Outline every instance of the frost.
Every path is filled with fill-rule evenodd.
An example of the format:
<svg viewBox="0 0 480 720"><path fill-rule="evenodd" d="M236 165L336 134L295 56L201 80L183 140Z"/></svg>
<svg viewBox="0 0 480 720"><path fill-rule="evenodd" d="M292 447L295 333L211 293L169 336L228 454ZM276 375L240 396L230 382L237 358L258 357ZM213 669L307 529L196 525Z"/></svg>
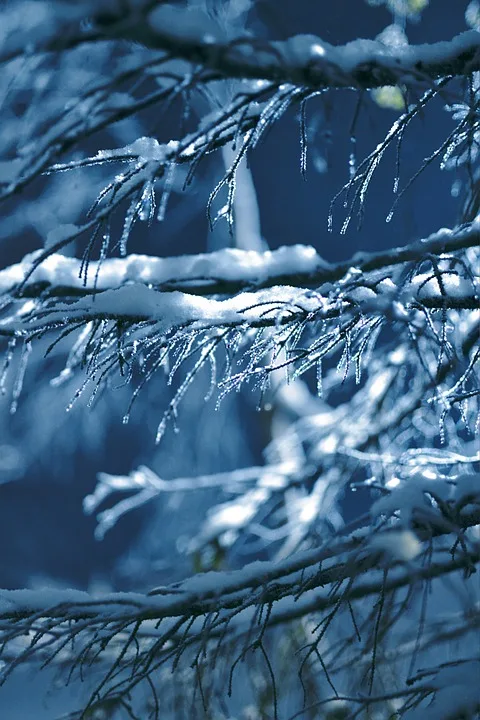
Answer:
<svg viewBox="0 0 480 720"><path fill-rule="evenodd" d="M476 473L463 474L452 478L438 478L436 474L428 471L421 473L416 473L402 481L390 486L390 492L374 502L370 510L372 517L376 518L383 514L388 518L399 511L402 524L409 525L415 517L433 520L439 512L427 497L440 499L445 502L449 501L459 503L480 500L480 474Z"/></svg>

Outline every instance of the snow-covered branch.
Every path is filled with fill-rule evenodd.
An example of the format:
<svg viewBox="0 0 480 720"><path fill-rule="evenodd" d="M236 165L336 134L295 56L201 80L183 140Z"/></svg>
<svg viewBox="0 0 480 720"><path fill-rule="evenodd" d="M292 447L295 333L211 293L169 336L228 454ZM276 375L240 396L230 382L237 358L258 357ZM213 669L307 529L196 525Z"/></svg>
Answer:
<svg viewBox="0 0 480 720"><path fill-rule="evenodd" d="M261 642L266 630L312 613L322 619L312 637L311 646L316 647L319 641L315 636L326 618L331 620L348 607L352 616L359 601L372 596L378 598L406 586L414 587L459 570L471 573L480 558L478 546L458 553L453 558L435 554L427 563L417 562L414 555L399 562L390 553L389 531L382 531L387 537L382 545L381 537L370 548L363 533L354 534L342 543L322 549L306 552L280 563L256 562L236 572L201 574L169 587L156 588L147 595L135 593L119 593L93 598L82 592L69 590L57 591L1 591L0 596L0 638L4 652L12 657L1 678L3 682L19 663L38 660L45 664L62 661L62 653L68 652L73 669L81 673L92 657L103 662L103 674L85 710L98 708L101 703L126 694L143 681L151 684L150 677L164 665L173 661L176 667L184 655L190 663L198 662L201 656L215 658L224 641L227 628L244 647L243 652ZM109 646L115 651L112 657L106 651Z"/></svg>
<svg viewBox="0 0 480 720"><path fill-rule="evenodd" d="M254 250L226 249L206 254L172 257L147 256L131 254L125 258L113 258L90 262L88 276L83 275L83 261L53 253L38 264L38 253L25 257L22 262L0 271L0 292L16 294L19 288L23 297L31 297L47 292L49 297L80 295L117 288L126 283L142 283L164 290L175 290L197 295L233 294L245 289L261 289L279 285L294 287L317 288L328 283L340 282L353 274L366 278L367 273L385 270L408 263L420 263L430 255L445 255L478 246L480 242L480 220L463 227L451 230L444 227L428 237L405 246L374 253L358 252L347 261L331 264L324 260L313 247L300 245L285 246L274 251L259 252ZM67 240L77 234L81 228L60 226L56 235Z"/></svg>
<svg viewBox="0 0 480 720"><path fill-rule="evenodd" d="M105 290L68 304L59 303L37 311L25 304L18 314L15 309L11 318L0 321L0 335L31 335L71 324L85 324L95 321L113 321L126 324L155 323L157 332L167 332L184 328L194 331L217 327L221 329L278 327L306 322L317 322L343 317L350 313L354 316L384 316L390 320L414 322L413 313L419 313L415 306L436 309L480 309L480 299L469 282L463 283L457 279L448 285L445 292L435 286L435 278L423 276L410 286L402 288L389 283L372 290L367 283L354 286L340 298L332 299L316 291L301 290L287 286L278 286L255 292L244 292L227 299L206 298L179 291L160 292L141 283L128 284L113 290Z"/></svg>
<svg viewBox="0 0 480 720"><path fill-rule="evenodd" d="M315 366L321 385L321 362L340 350L346 378L353 364L357 384L363 370L373 373L370 358L381 330L387 326L425 358L440 365L417 396L409 392L401 405L369 422L370 433L380 434L416 409L427 387L435 387L450 379L441 396L444 409L460 401L466 392L476 396L475 367L478 360L478 321L479 295L475 245L478 238L477 222L456 232L440 230L425 241L384 253L355 255L351 262L328 266L311 247L295 246L265 253L225 249L214 254L175 258L146 258L142 256L106 260L93 266L85 289L77 274L82 266L77 260L54 254L36 268L34 259L6 269L0 276L6 296L0 326L0 334L23 342L24 349L47 333L55 334L48 353L65 337L82 331L73 345L65 369L66 377L85 365L96 388L117 371L131 379L138 364L144 377L140 387L158 370L167 368L169 355L175 359L169 374L169 384L181 365L197 357L167 411L164 420L174 416L181 397L203 366L212 363L212 392L217 382L221 395L252 379L265 388L276 369L285 369L289 381ZM460 312L467 314L469 330L455 349L444 333L450 317L454 323ZM230 359L219 377L215 356L222 350ZM251 291L217 295L219 284L225 288L252 287ZM286 278L305 281L306 288L273 284ZM410 365L414 359L402 352L392 364ZM10 345L5 366L7 373L13 350ZM165 428L161 420L158 439Z"/></svg>
<svg viewBox="0 0 480 720"><path fill-rule="evenodd" d="M246 609L259 603L272 603L305 595L304 602L284 613L285 608L280 605L278 622L300 616L305 613L304 603L319 611L334 607L339 601L357 600L381 592L383 583L381 570L375 578L370 574L357 584L352 582L379 565L383 553L375 548L367 557L353 557L345 562L339 546L339 563L321 571L314 567L332 556L332 550L310 551L280 564L258 561L238 571L199 574L175 585L156 588L147 594L120 592L96 598L80 590L0 590L0 633L8 628L8 621L25 621L28 625L43 618L64 622L76 620L88 620L94 623L157 620L177 617L187 619L225 610ZM426 567L397 564L399 572L391 572L390 588L399 588L411 584L414 579L428 580L463 569L470 570L480 562L480 552L477 547L466 555L459 553L457 557L432 562ZM351 581L347 594L333 594L322 590L324 586ZM362 544L363 538L354 538L351 543L345 542L344 547ZM24 626L17 631L20 636L25 630ZM316 589L315 598L309 593Z"/></svg>
<svg viewBox="0 0 480 720"><path fill-rule="evenodd" d="M205 15L204 24L188 21L189 8L165 4L149 9L148 4L143 13L134 2L132 13L123 17L112 15L101 26L108 37L126 37L141 42L151 48L163 50L173 55L214 70L226 77L255 79L297 84L316 89L327 87L352 87L366 89L401 83L431 82L440 77L456 75L468 75L480 68L480 35L474 31L463 33L448 41L424 45L390 48L380 41L358 39L343 46L333 46L316 35L297 35L284 42L268 42L245 34L234 38L222 37L222 32L215 28Z"/></svg>
<svg viewBox="0 0 480 720"><path fill-rule="evenodd" d="M131 0L125 3L84 1L74 4L58 0L49 2L25 3L19 3L20 8L11 12L8 22L11 27L0 53L0 62L6 62L23 53L26 46L37 52L62 52L83 43L92 43L108 39L128 39L212 70L225 77L255 79L297 84L316 89L324 87L352 87L363 89L413 82L431 82L439 77L470 74L480 68L479 35L474 31L462 33L451 40L431 44L391 48L380 41L358 39L343 46L333 46L316 35L297 35L284 42L261 40L246 33L232 37L205 13L195 12L187 5ZM31 15L29 24L23 29L15 27L16 11L20 14L22 5ZM80 28L79 23L88 19L93 20L93 28Z"/></svg>

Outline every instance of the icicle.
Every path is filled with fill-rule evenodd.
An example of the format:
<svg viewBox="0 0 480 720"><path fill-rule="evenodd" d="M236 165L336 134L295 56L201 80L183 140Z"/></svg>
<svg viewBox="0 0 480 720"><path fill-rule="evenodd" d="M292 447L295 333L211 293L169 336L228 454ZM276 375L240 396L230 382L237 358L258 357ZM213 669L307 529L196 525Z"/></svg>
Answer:
<svg viewBox="0 0 480 720"><path fill-rule="evenodd" d="M343 351L337 365L337 370L340 372L343 368L343 375L342 384L346 381L350 368L351 356L351 337L349 332L347 332L345 338L345 343Z"/></svg>
<svg viewBox="0 0 480 720"><path fill-rule="evenodd" d="M439 426L440 444L442 447L445 446L446 442L445 420L446 415L446 411L444 411L441 415L439 419Z"/></svg>
<svg viewBox="0 0 480 720"><path fill-rule="evenodd" d="M234 217L233 213L235 192L236 188L236 173L234 172L231 178L228 183L228 189L227 206L228 210L227 215L227 220L229 228L229 233L231 237L233 237L234 221Z"/></svg>
<svg viewBox="0 0 480 720"><path fill-rule="evenodd" d="M127 256L127 245L130 233L136 218L139 203L138 198L134 198L131 203L125 216L124 224L122 233L119 245L121 258Z"/></svg>
<svg viewBox="0 0 480 720"><path fill-rule="evenodd" d="M155 197L154 186L151 181L147 181L144 186L139 204L138 214L139 220L151 224L155 211Z"/></svg>
<svg viewBox="0 0 480 720"><path fill-rule="evenodd" d="M190 351L194 342L197 336L193 334L184 341L177 352L175 360L169 373L169 376L167 381L167 385L171 386L175 375L180 366Z"/></svg>
<svg viewBox="0 0 480 720"><path fill-rule="evenodd" d="M381 318L376 320L373 326L368 339L363 355L364 366L368 367L377 341L383 327L383 321Z"/></svg>
<svg viewBox="0 0 480 720"><path fill-rule="evenodd" d="M166 348L163 354L160 365L161 370L163 371L166 376L168 376L170 372L170 354L168 348Z"/></svg>
<svg viewBox="0 0 480 720"><path fill-rule="evenodd" d="M176 169L176 164L172 161L168 166L166 173L163 190L160 201L157 216L157 220L161 222L164 220L167 206L168 202L174 182L174 178Z"/></svg>
<svg viewBox="0 0 480 720"><path fill-rule="evenodd" d="M317 396L322 399L323 393L323 382L322 365L322 361L320 357L316 364L316 384Z"/></svg>
<svg viewBox="0 0 480 720"><path fill-rule="evenodd" d="M341 227L340 234L344 235L346 233L352 217L352 213L350 212L349 212Z"/></svg>
<svg viewBox="0 0 480 720"><path fill-rule="evenodd" d="M300 155L300 164L301 174L304 180L306 180L307 162L307 149L308 141L306 123L306 99L301 103L300 116L300 146L301 150Z"/></svg>
<svg viewBox="0 0 480 720"><path fill-rule="evenodd" d="M89 398L87 403L87 407L90 409L93 405L98 392L101 386L101 382L98 382L95 386Z"/></svg>
<svg viewBox="0 0 480 720"><path fill-rule="evenodd" d="M86 378L82 384L77 390L74 396L69 403L66 408L66 412L70 412L76 402L83 392L88 383L90 382L92 378L90 376Z"/></svg>
<svg viewBox="0 0 480 720"><path fill-rule="evenodd" d="M255 384L255 390L260 390L260 396L255 408L258 413L264 409L263 404L263 400L266 393L270 386L271 377L269 372L265 369L262 368L262 370L259 374L259 378Z"/></svg>
<svg viewBox="0 0 480 720"><path fill-rule="evenodd" d="M251 148L254 149L257 145L260 139L267 129L277 121L278 121L292 103L294 98L304 90L295 87L286 83L284 86L280 86L278 91L274 97L268 102L261 113L260 118L253 131L251 138Z"/></svg>
<svg viewBox="0 0 480 720"><path fill-rule="evenodd" d="M375 171L380 163L384 153L384 150L380 150L380 144L376 150L378 151L378 155L373 158L363 181L360 189L359 198L360 206L364 205L367 192L372 178Z"/></svg>
<svg viewBox="0 0 480 720"><path fill-rule="evenodd" d="M167 418L166 414L164 414L161 421L158 426L155 440L155 444L159 444L162 438L165 433L167 424Z"/></svg>
<svg viewBox="0 0 480 720"><path fill-rule="evenodd" d="M26 341L22 348L18 372L14 385L12 395L12 402L10 408L10 413L13 414L16 412L18 404L18 399L21 393L23 387L24 379L28 362L29 356L32 350L31 341Z"/></svg>
<svg viewBox="0 0 480 720"><path fill-rule="evenodd" d="M107 256L110 243L110 233L106 232L102 238L102 242L99 259L97 265L94 281L94 288L97 289L99 275L102 265ZM94 294L92 300L95 301L95 296Z"/></svg>
<svg viewBox="0 0 480 720"><path fill-rule="evenodd" d="M217 376L216 357L214 353L209 354L210 370L210 383L207 392L204 397L204 401L208 402L212 397L217 384Z"/></svg>
<svg viewBox="0 0 480 720"><path fill-rule="evenodd" d="M6 381L8 374L8 372L15 349L16 348L17 338L14 337L9 340L2 369L0 376L0 394L5 395L6 391Z"/></svg>
<svg viewBox="0 0 480 720"><path fill-rule="evenodd" d="M443 170L447 168L450 160L455 151L458 147L463 142L468 140L468 135L466 132L462 132L455 136L448 146L445 151L440 164L440 169Z"/></svg>
<svg viewBox="0 0 480 720"><path fill-rule="evenodd" d="M327 231L330 233L334 232L333 231L333 213L331 209L328 214L327 225Z"/></svg>
<svg viewBox="0 0 480 720"><path fill-rule="evenodd" d="M459 409L461 417L467 431L470 432L468 414L469 416L469 400L467 396L466 398L459 403Z"/></svg>
<svg viewBox="0 0 480 720"><path fill-rule="evenodd" d="M350 153L349 160L349 176L352 181L355 176L357 167L356 158L356 138L353 134L350 138L351 148L352 148Z"/></svg>
<svg viewBox="0 0 480 720"><path fill-rule="evenodd" d="M108 233L103 234L101 247L100 252L100 258L97 269L96 278L98 277L98 273L102 262L107 256L110 243L110 233L106 232Z"/></svg>
<svg viewBox="0 0 480 720"><path fill-rule="evenodd" d="M355 360L355 383L356 385L360 385L361 379L361 356L362 355L358 354Z"/></svg>

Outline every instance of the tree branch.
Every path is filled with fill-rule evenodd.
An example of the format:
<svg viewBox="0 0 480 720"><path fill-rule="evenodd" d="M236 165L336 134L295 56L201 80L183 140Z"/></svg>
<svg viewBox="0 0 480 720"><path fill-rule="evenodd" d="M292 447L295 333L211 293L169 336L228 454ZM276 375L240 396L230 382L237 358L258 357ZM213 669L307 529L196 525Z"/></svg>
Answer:
<svg viewBox="0 0 480 720"><path fill-rule="evenodd" d="M144 11L133 10L123 17L110 16L100 27L107 36L138 41L151 48L163 50L175 56L217 71L225 77L259 79L305 86L314 89L329 87L367 89L421 80L430 83L440 77L452 75L467 75L480 68L480 35L474 31L469 31L456 36L450 41L391 49L381 42L359 39L342 46L333 46L314 35L299 35L282 42L260 40L247 35L231 38L222 37L222 33L211 24L196 31L188 21L188 9L166 4L150 8L148 3Z"/></svg>
<svg viewBox="0 0 480 720"><path fill-rule="evenodd" d="M374 253L358 252L348 260L333 264L327 262L310 246L299 245L282 247L274 251L261 252L226 249L206 254L162 258L158 257L132 254L125 258L114 258L89 262L89 275L86 280L81 274L82 261L59 254L51 254L42 265L37 266L37 254L28 255L22 262L0 270L0 293L16 294L17 288L21 287L21 297L74 297L117 288L126 283L146 283L162 291L178 291L196 295L208 296L214 294L233 295L243 290L254 288L258 290L280 285L292 287L319 288L324 284L337 282L353 271L358 275L411 263L419 263L430 255L440 255L480 246L480 219L472 223L455 230L442 228L428 237L405 246Z"/></svg>

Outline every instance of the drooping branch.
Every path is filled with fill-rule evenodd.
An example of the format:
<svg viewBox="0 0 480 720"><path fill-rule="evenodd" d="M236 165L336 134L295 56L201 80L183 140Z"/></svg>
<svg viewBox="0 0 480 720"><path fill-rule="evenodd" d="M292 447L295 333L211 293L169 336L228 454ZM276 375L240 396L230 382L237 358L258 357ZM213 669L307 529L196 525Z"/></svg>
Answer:
<svg viewBox="0 0 480 720"><path fill-rule="evenodd" d="M103 628L101 635L102 642L120 635L130 626L136 626L140 640L142 623L161 620L170 622L165 628L156 629L149 644L145 643L136 656L130 680L134 685L155 669L154 661L160 665L188 647L205 641L205 627L201 620L213 614L208 633L213 640L221 638L222 630L229 625L231 634L237 628L244 634L251 632L256 615L254 611L257 606L270 606L269 614L257 631L263 634L266 628L287 622L310 613L318 613L385 592L390 592L417 582L432 580L461 569L471 573L480 560L478 548L446 559L441 553L427 564L417 563L387 562L390 580L385 584L383 570L373 570L382 560L382 552L375 548L362 552L363 538L361 534L337 545L338 558L324 570L318 568L334 554L334 548L306 552L280 563L257 562L239 571L198 575L171 586L158 588L146 595L135 593L116 593L93 599L86 593L72 590L32 591L1 591L0 596L0 639L5 650L17 637L34 632L34 642L18 653L22 662L51 655L52 660L58 654L57 646L64 647L67 643L80 644L79 655L91 641L92 648L97 641L99 628ZM150 658L148 673L142 670L143 656ZM3 681L16 666L14 661L4 671ZM349 547L354 551L351 558L343 554Z"/></svg>

